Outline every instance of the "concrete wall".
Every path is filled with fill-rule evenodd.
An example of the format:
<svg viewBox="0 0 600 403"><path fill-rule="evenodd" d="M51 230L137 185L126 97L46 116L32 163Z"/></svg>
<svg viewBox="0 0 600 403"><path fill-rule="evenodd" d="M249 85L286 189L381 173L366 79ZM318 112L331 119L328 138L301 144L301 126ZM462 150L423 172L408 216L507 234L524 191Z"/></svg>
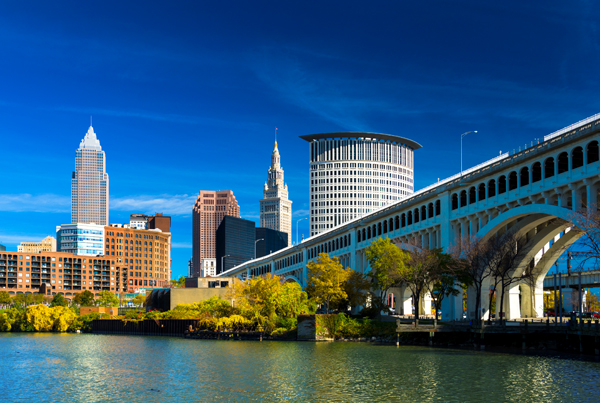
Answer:
<svg viewBox="0 0 600 403"><path fill-rule="evenodd" d="M214 296L218 296L225 300L228 292L232 290L229 286L222 288L192 288L170 289L170 309L174 309L179 304L186 304L197 303L201 301L206 300Z"/></svg>

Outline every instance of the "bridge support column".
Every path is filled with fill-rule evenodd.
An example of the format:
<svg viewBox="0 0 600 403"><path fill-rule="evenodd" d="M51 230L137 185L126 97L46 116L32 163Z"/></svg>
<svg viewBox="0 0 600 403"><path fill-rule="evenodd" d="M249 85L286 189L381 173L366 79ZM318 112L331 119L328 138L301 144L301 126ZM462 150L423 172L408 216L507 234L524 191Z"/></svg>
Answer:
<svg viewBox="0 0 600 403"><path fill-rule="evenodd" d="M449 296L443 299L441 308L442 314L441 316L442 320L458 320L462 319L463 305L463 301L462 292L457 296ZM455 287L460 288L459 283Z"/></svg>
<svg viewBox="0 0 600 403"><path fill-rule="evenodd" d="M593 207L591 206L597 206L598 199L597 194L597 190L596 186L594 186L592 182L586 181L586 185L587 207L589 212Z"/></svg>
<svg viewBox="0 0 600 403"><path fill-rule="evenodd" d="M519 285L513 285L504 295L505 314L505 318L509 320L513 319L520 318L521 314L520 297L520 290ZM497 306L499 306L499 299L501 296L497 294Z"/></svg>
<svg viewBox="0 0 600 403"><path fill-rule="evenodd" d="M578 310L577 303L578 296L574 294L573 289L568 287L564 287L566 288L562 288L562 296L563 306L565 310L563 315L569 316L568 315L570 311Z"/></svg>
<svg viewBox="0 0 600 403"><path fill-rule="evenodd" d="M412 293L410 289L408 287L404 286L405 287L402 287L401 297L400 299L396 301L399 302L398 306L400 307L401 305L402 312L399 314L406 315L412 315Z"/></svg>
<svg viewBox="0 0 600 403"><path fill-rule="evenodd" d="M419 314L424 315L431 315L432 301L431 295L428 293L422 297L421 310L420 308L421 313Z"/></svg>

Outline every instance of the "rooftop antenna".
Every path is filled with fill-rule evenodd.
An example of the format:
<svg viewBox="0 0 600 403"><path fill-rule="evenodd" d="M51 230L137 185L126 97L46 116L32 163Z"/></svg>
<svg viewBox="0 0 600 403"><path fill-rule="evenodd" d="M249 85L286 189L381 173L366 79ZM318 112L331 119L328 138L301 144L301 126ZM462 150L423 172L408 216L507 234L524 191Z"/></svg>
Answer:
<svg viewBox="0 0 600 403"><path fill-rule="evenodd" d="M90 116L90 127L94 126L92 124L92 116Z"/></svg>

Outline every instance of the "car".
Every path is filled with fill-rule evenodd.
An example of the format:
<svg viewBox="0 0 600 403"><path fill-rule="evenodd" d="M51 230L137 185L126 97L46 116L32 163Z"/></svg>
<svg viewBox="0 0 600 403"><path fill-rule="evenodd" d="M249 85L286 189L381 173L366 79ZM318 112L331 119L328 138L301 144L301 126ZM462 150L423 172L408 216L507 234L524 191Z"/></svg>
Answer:
<svg viewBox="0 0 600 403"><path fill-rule="evenodd" d="M556 314L552 311L546 311L544 315L547 317L554 317L555 315Z"/></svg>
<svg viewBox="0 0 600 403"><path fill-rule="evenodd" d="M600 312L594 312L593 314L593 318L600 318Z"/></svg>

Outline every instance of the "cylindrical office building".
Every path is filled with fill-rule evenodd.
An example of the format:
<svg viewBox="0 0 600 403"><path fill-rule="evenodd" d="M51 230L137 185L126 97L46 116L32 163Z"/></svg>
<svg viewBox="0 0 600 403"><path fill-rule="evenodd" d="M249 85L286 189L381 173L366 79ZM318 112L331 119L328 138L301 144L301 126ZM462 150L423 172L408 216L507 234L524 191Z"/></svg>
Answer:
<svg viewBox="0 0 600 403"><path fill-rule="evenodd" d="M407 138L385 134L361 132L343 132L306 135L300 137L310 143L310 224L312 236L411 195L414 191L414 177L413 150L420 149L421 145Z"/></svg>

